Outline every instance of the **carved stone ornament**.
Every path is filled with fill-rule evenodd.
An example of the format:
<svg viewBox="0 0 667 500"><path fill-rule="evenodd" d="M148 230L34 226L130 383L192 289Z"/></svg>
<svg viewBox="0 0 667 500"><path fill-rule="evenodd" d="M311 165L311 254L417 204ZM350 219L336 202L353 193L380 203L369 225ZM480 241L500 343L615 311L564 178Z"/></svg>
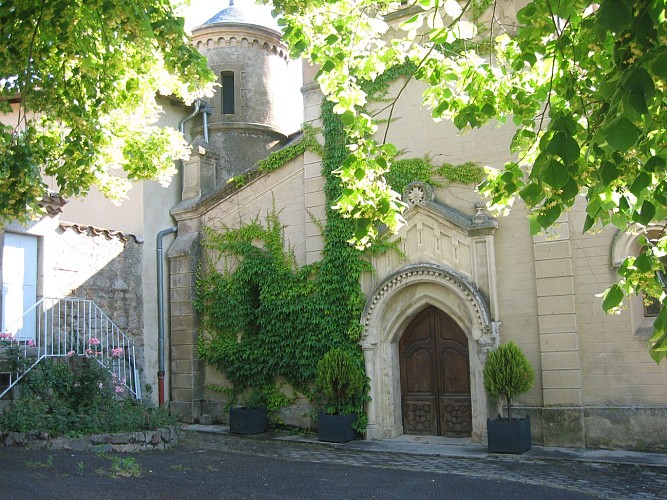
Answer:
<svg viewBox="0 0 667 500"><path fill-rule="evenodd" d="M432 187L428 184L421 181L415 181L408 184L404 189L402 197L404 202L411 206L424 204L427 202L433 201L434 196Z"/></svg>
<svg viewBox="0 0 667 500"><path fill-rule="evenodd" d="M498 347L500 342L499 330L501 322L493 321L482 329L483 335L477 341L477 345L478 355L483 364L485 363L488 353Z"/></svg>

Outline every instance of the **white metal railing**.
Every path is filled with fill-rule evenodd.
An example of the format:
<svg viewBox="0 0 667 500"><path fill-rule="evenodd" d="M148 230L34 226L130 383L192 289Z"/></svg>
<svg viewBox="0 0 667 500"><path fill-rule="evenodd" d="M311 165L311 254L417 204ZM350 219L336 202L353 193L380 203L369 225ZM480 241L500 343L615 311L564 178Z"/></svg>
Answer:
<svg viewBox="0 0 667 500"><path fill-rule="evenodd" d="M48 358L65 358L75 356L86 356L94 359L108 370L116 387L126 389L137 399L141 399L141 392L135 353L134 341L125 335L93 301L79 298L43 298L25 312L15 325L5 325L5 331L0 334L0 375L5 380L1 380L0 397L7 393L24 376L42 360Z"/></svg>

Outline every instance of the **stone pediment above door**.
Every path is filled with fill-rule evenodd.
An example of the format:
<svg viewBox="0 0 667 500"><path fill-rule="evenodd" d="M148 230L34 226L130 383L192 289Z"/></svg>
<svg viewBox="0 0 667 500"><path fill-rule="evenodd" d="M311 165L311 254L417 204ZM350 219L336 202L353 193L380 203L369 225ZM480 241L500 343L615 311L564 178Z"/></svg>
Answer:
<svg viewBox="0 0 667 500"><path fill-rule="evenodd" d="M367 293L374 289L385 278L399 269L411 264L428 263L444 266L457 272L473 282L487 299L491 307L491 311L495 312L495 282L496 278L494 240L494 234L499 222L487 214L481 201L474 204L475 215L470 216L448 205L434 200L432 187L422 182L413 182L405 188L402 199L409 205L404 214L407 224L392 240L400 239L399 247L404 255L403 259L393 251L373 258L372 263L377 273L363 286Z"/></svg>

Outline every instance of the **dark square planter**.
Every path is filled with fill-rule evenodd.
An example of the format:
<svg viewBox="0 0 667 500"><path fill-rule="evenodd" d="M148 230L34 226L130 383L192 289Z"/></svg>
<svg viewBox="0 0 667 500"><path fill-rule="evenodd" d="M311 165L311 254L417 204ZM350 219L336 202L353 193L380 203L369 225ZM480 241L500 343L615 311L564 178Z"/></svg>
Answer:
<svg viewBox="0 0 667 500"><path fill-rule="evenodd" d="M357 420L357 414L339 415L332 415L320 413L318 417L318 440L321 441L343 443L355 439L356 434L351 425Z"/></svg>
<svg viewBox="0 0 667 500"><path fill-rule="evenodd" d="M531 448L531 438L530 419L528 415L526 418L509 420L505 419L487 419L488 441L488 451L494 453L506 453L519 454L523 453Z"/></svg>
<svg viewBox="0 0 667 500"><path fill-rule="evenodd" d="M239 407L230 407L230 433L250 435L265 432L268 424L267 411L266 407L253 408Z"/></svg>

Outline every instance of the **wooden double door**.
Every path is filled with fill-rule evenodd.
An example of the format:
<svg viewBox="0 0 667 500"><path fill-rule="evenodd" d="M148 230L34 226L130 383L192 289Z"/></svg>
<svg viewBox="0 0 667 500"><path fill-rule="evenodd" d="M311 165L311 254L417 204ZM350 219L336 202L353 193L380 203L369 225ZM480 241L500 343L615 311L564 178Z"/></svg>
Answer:
<svg viewBox="0 0 667 500"><path fill-rule="evenodd" d="M431 306L419 313L406 329L399 342L403 430L405 434L434 435L457 437L467 437L471 435L472 427L469 356L467 336L452 318L438 309Z"/></svg>

